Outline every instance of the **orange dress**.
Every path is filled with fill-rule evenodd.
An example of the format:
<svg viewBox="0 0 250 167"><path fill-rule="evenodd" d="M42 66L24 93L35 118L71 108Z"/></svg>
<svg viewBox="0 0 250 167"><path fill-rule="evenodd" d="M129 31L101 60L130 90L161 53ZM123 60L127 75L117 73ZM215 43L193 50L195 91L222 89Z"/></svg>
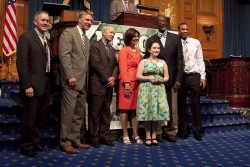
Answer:
<svg viewBox="0 0 250 167"><path fill-rule="evenodd" d="M126 46L120 50L118 57L119 69L120 72L119 77L120 81L119 84L118 103L118 109L127 110L134 110L136 109L137 99L138 94L139 84L136 80L136 74L138 65L141 60L141 56L140 51L137 47L135 53L132 51L130 47ZM132 92L129 98L125 98L125 90L124 83L125 83L128 82L132 91Z"/></svg>

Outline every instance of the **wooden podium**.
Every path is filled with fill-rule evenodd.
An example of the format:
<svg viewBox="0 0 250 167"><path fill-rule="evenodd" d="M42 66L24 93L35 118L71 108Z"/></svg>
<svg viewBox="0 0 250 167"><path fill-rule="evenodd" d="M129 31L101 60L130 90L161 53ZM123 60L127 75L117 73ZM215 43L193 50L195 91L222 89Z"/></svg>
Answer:
<svg viewBox="0 0 250 167"><path fill-rule="evenodd" d="M143 14L137 14L125 12L123 12L115 19L113 23L121 25L125 25L141 27L149 28L153 28L157 29L157 27L155 23L155 16ZM170 18L167 17L167 28L170 29Z"/></svg>

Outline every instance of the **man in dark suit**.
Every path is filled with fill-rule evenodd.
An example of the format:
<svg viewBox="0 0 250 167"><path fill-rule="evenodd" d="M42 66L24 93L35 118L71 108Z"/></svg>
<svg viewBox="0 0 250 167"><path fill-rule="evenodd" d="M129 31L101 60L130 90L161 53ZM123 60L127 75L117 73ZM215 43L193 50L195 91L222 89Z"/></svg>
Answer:
<svg viewBox="0 0 250 167"><path fill-rule="evenodd" d="M34 23L35 27L33 31L22 34L19 38L17 49L17 59L16 64L20 82L21 94L21 99L23 103L23 110L21 122L21 139L20 148L22 153L30 157L39 157L37 151L48 151L48 147L41 145L41 140L46 117L48 109L49 100L50 80L52 72L51 63L52 51L50 47L47 39L43 34L48 30L49 20L49 16L47 12L43 11L37 11L34 17Z"/></svg>
<svg viewBox="0 0 250 167"><path fill-rule="evenodd" d="M128 12L138 14L138 10L137 8L133 3L129 3L128 0L113 0L112 2L111 0L110 11L110 18L111 20L115 20L120 14L124 12Z"/></svg>
<svg viewBox="0 0 250 167"><path fill-rule="evenodd" d="M151 37L147 40L147 42L146 46L148 46L149 42L153 40L157 41L161 44L160 47L160 54L158 57L166 61L168 68L169 76L169 80L165 85L170 111L170 122L169 120L165 130L166 134L166 139L171 142L175 142L176 141L176 137L178 130L178 124L177 97L177 90L180 88L181 84L181 80L183 73L183 57L181 41L180 37L176 34L171 33L167 31L166 22L166 18L162 16L157 16L156 19L156 24L158 28L159 32L155 35ZM160 142L162 139L162 131L161 127L162 125L162 121L161 123L160 121L158 129L157 138Z"/></svg>
<svg viewBox="0 0 250 167"><path fill-rule="evenodd" d="M114 143L110 139L109 133L110 123L110 106L112 101L113 87L115 83L116 77L117 79L118 69L117 60L115 56L115 51L113 47L108 44L113 40L115 33L115 29L111 26L105 26L102 31L102 39L96 42L91 46L90 53L90 68L88 96L88 128L90 136L90 140L93 147L99 148L100 142L113 147Z"/></svg>
<svg viewBox="0 0 250 167"><path fill-rule="evenodd" d="M89 145L80 142L80 131L82 124L85 124L85 107L87 91L88 66L89 64L89 40L85 34L87 30L91 27L93 19L93 12L88 10L79 13L77 26L65 29L61 35L59 42L59 54L60 64L61 80L61 84L63 88L62 92L61 107L61 118L60 141L60 145L65 152L74 154L78 151L71 146L78 148L89 148Z"/></svg>

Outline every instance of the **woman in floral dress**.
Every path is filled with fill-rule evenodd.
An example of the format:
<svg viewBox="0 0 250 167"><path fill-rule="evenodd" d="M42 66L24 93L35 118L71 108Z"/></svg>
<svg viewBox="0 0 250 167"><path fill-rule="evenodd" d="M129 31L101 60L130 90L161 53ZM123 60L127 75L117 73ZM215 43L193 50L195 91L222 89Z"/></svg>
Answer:
<svg viewBox="0 0 250 167"><path fill-rule="evenodd" d="M157 41L152 41L147 48L146 53L143 60L139 63L136 76L136 79L141 82L140 84L136 111L137 113L137 121L143 121L146 135L146 141L145 143L147 147L152 145L158 146L159 144L156 138L156 134L158 121L164 121L169 120L169 108L167 100L167 97L165 89L164 82L167 82L169 78L167 65L165 61L157 58L160 52L160 45Z"/></svg>

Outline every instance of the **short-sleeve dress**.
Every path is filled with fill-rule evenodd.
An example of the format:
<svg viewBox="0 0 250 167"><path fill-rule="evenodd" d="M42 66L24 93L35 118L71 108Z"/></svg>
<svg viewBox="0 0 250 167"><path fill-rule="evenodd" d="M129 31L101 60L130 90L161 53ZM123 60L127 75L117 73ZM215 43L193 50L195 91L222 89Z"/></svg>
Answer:
<svg viewBox="0 0 250 167"><path fill-rule="evenodd" d="M167 96L164 84L153 84L150 82L141 82L140 84L138 96L136 114L137 112L137 120L140 121L158 121L169 120L169 108L167 100ZM158 59L158 61L156 62L151 62L150 59L143 59L144 63L144 70L143 75L145 76L149 76L153 75L157 81L163 79L163 65L164 60Z"/></svg>

